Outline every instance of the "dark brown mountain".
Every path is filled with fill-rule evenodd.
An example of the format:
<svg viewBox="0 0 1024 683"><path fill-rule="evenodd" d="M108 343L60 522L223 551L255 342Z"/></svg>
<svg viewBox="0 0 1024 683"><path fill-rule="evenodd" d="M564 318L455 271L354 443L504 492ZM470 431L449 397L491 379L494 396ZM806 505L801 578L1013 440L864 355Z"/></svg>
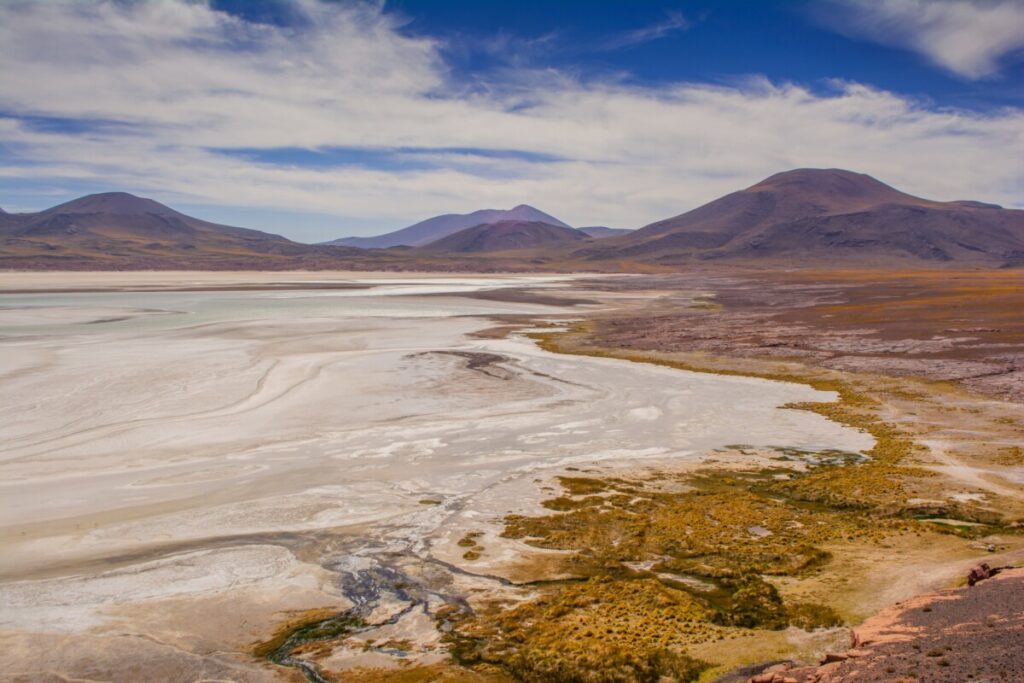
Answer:
<svg viewBox="0 0 1024 683"><path fill-rule="evenodd" d="M155 201L125 193L113 192L86 196L37 213L0 215L0 267L74 267L121 268L244 267L271 268L303 265L303 261L330 259L362 253L353 249L299 244L280 236L249 229L215 224L183 214Z"/></svg>
<svg viewBox="0 0 1024 683"><path fill-rule="evenodd" d="M836 169L800 169L777 174L751 187L723 197L681 215L651 224L627 236L607 239L578 255L591 259L632 258L669 265L694 259L754 259L766 257L824 260L874 260L881 259L979 262L994 264L1012 264L1024 261L1024 211L1003 209L995 205L969 201L941 202L919 198L899 191L867 175Z"/></svg>
<svg viewBox="0 0 1024 683"><path fill-rule="evenodd" d="M589 236L575 229L550 224L538 221L499 221L501 222L484 224L463 230L433 242L420 249L420 251L438 254L461 254L528 250L543 247L551 248L582 244L591 240Z"/></svg>

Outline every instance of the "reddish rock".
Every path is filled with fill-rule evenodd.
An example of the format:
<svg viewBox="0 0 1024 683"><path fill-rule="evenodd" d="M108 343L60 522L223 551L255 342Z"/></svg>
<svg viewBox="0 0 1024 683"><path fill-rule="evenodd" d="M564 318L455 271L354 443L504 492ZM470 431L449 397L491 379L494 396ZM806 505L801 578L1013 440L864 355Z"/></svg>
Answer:
<svg viewBox="0 0 1024 683"><path fill-rule="evenodd" d="M1024 570L980 564L971 571L977 585L918 596L883 611L858 627L853 649L827 655L825 665L792 668L785 674L805 683L911 683L921 681L932 683L963 683L967 681L1024 681L1024 590Z"/></svg>
<svg viewBox="0 0 1024 683"><path fill-rule="evenodd" d="M981 563L970 569L968 573L967 578L967 582L969 586L973 586L980 581L990 578L993 575L993 571L987 563Z"/></svg>

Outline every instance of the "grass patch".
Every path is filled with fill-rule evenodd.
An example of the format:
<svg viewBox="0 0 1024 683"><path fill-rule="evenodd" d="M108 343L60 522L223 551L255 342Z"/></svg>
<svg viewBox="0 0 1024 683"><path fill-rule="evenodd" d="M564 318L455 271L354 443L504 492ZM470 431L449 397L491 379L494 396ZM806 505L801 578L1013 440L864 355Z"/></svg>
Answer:
<svg viewBox="0 0 1024 683"><path fill-rule="evenodd" d="M908 496L906 478L931 474L903 464L916 448L909 437L876 416L877 401L845 383L790 374L764 374L714 369L718 373L809 384L819 390L836 392L839 401L793 404L788 408L807 410L871 434L877 443L867 456L833 451L815 453L779 448L780 457L802 461L807 470L770 469L754 472L706 471L685 475L663 475L658 483L675 485L663 490L649 482L613 478L560 476L561 493L542 503L552 514L534 517L517 515L506 517L503 535L542 548L569 551L562 569L584 580L543 586L540 597L506 610L503 605L455 619L449 632L453 653L462 664L497 666L515 678L530 681L619 681L697 678L709 665L686 655L687 648L793 626L809 630L839 626L843 621L830 605L785 600L766 576L803 576L830 562L824 544L848 541L873 542L907 530L917 523L900 516ZM564 346L564 333L537 333L531 335L544 350L655 363L686 370L707 371L687 364L587 346ZM650 572L630 568L651 565Z"/></svg>

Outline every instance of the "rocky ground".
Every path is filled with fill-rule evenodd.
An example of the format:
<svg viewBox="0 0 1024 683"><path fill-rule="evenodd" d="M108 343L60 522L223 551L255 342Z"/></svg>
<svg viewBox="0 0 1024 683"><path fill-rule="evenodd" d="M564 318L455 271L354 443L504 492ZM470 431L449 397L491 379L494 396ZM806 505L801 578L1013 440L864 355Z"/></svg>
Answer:
<svg viewBox="0 0 1024 683"><path fill-rule="evenodd" d="M824 368L949 381L994 397L1024 402L1024 274L1019 271L922 272L840 271L754 271L737 269L666 276L646 276L602 282L596 286L613 291L661 290L662 296L630 314L612 316L602 322L601 343L612 348L667 352L696 351L731 357L792 360Z"/></svg>
<svg viewBox="0 0 1024 683"><path fill-rule="evenodd" d="M658 294L645 304L592 318L557 343L566 351L610 355L712 372L739 373L798 381L837 382L865 397L868 411L914 445L890 463L899 466L887 474L901 485L888 491L869 479L835 479L838 491L865 482L853 497L903 509L897 516L917 518L975 538L976 549L1000 552L999 543L1020 524L1024 489L1024 315L1024 276L1015 272L929 273L758 273L736 271L666 276L646 276L597 285L619 293L644 290ZM848 653L831 653L824 667L801 667L793 662L737 668L721 681L1019 680L1021 673L1019 606L1022 573L1008 570L986 585L916 598L874 616L853 632L857 648ZM906 596L963 579L966 565L935 544L931 573L919 567L916 581L892 578ZM979 544L978 516L1002 520L1002 532ZM827 592L834 606L861 592L848 583ZM909 553L888 563L890 571L902 573L913 565ZM899 622L899 637L866 635ZM868 601L880 606L901 598L887 590L884 598ZM1019 565L1021 554L1013 551L999 560ZM818 479L804 493L827 485L827 479ZM814 586L815 579L803 576L794 583ZM715 647L691 650L714 655Z"/></svg>
<svg viewBox="0 0 1024 683"><path fill-rule="evenodd" d="M1024 569L1008 569L974 585L921 595L897 604L869 619L852 631L850 650L828 653L819 666L803 666L789 662L773 665L751 678L752 683L823 683L892 681L909 682L924 680L936 683L961 683L965 681L1024 681Z"/></svg>

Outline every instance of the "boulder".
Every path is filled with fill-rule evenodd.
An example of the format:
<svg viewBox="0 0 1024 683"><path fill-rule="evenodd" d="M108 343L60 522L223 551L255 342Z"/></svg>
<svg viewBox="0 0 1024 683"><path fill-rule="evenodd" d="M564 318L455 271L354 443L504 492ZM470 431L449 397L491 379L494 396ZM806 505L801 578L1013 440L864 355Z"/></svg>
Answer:
<svg viewBox="0 0 1024 683"><path fill-rule="evenodd" d="M980 581L990 578L994 573L990 566L986 563L983 562L971 568L967 575L967 582L969 586L973 586Z"/></svg>

